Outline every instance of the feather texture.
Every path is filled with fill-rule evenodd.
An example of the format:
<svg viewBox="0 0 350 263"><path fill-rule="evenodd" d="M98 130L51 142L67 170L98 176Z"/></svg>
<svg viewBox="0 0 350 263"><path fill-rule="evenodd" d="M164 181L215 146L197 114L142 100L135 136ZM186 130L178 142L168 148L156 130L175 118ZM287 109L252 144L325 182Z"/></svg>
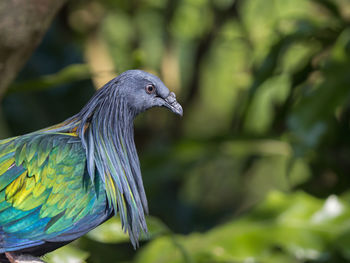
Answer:
<svg viewBox="0 0 350 263"><path fill-rule="evenodd" d="M113 94L109 89L105 88L99 91L96 95L79 114L66 121L66 123L57 128L50 130L60 133L71 133L75 130L86 152L87 164L88 173L92 183L97 175L101 181L106 192L107 199L109 204L114 211L118 211L121 219L122 225L129 234L132 244L137 247L141 232L147 233L147 227L144 214L148 212L147 200L143 186L139 161L134 141L133 123L136 113L129 108L124 98L115 93L119 91L115 89ZM107 103L113 98L115 103Z"/></svg>
<svg viewBox="0 0 350 263"><path fill-rule="evenodd" d="M134 141L133 121L136 115L154 106L164 106L182 116L182 108L176 101L175 97L156 76L137 70L125 72L102 87L79 113L60 124L29 134L0 141L0 254L10 251L29 252L33 255L41 255L81 236L114 215L119 213L124 231L128 232L132 244L137 247L141 233L147 233L145 215L148 211L147 200L143 185L139 161ZM144 91L151 83L157 92L151 93Z"/></svg>
<svg viewBox="0 0 350 263"><path fill-rule="evenodd" d="M75 230L77 234L83 234L103 221L111 211L107 207L107 203L102 186L97 190L101 193L98 198L85 169L85 152L77 136L72 141L72 136L45 132L39 132L32 134L15 138L9 141L0 141L0 150L1 154L0 165L0 184L2 188L0 195L0 231L1 253L35 245L41 242L48 242L53 238L60 240L60 235L68 233L73 229L74 224L80 224L81 232ZM98 209L102 215L99 220L95 214ZM87 218L94 218L95 222L83 220ZM79 202L72 202L72 200L79 200ZM88 228L84 227L88 223ZM86 187L82 187L85 183Z"/></svg>

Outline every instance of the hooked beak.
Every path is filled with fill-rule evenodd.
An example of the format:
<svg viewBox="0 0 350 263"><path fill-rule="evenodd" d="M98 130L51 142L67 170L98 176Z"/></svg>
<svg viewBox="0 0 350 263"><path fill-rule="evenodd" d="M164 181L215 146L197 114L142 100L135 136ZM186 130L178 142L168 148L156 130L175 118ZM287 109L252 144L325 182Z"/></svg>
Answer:
<svg viewBox="0 0 350 263"><path fill-rule="evenodd" d="M178 115L183 116L183 110L181 105L177 102L175 93L171 92L169 94L164 100L165 101L164 106L168 108L173 112Z"/></svg>

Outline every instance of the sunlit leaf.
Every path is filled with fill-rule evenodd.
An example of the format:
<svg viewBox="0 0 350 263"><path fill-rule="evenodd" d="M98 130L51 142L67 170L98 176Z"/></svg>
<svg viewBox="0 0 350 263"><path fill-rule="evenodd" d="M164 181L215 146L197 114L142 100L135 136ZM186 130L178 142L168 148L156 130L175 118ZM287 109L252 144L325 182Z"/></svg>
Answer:
<svg viewBox="0 0 350 263"><path fill-rule="evenodd" d="M89 256L89 252L81 250L76 247L72 245L67 245L53 252L46 255L45 254L44 260L48 263L84 263L88 257Z"/></svg>
<svg viewBox="0 0 350 263"><path fill-rule="evenodd" d="M112 217L112 218L97 228L89 232L86 236L90 239L103 243L112 243L110 244L125 242L129 242L129 237L122 229L121 220L117 217ZM155 237L168 232L168 228L158 219L154 217L148 216L146 220L147 221L148 229L149 230L148 234L143 234L142 240L146 240L151 239Z"/></svg>
<svg viewBox="0 0 350 263"><path fill-rule="evenodd" d="M270 258L284 258L274 246L280 247L284 253L289 254L289 260L321 260L326 259L329 252L328 243L337 240L339 234L346 229L349 230L348 220L344 217L350 213L349 206L344 204L337 196L330 196L327 200L323 201L301 192L290 195L277 192L271 192L263 203L251 212L239 219L225 224L203 234L192 234L187 236L165 237L159 238L147 245L138 256L138 262L187 262L183 259L199 261L203 259L214 261L239 261L250 260L268 262ZM349 252L344 245L340 245L345 254ZM345 235L341 240L345 241Z"/></svg>
<svg viewBox="0 0 350 263"><path fill-rule="evenodd" d="M122 230L122 227L120 219L116 217L112 217L112 218L97 228L91 231L87 234L87 237L95 241L101 242L104 243L112 243L125 242L129 240L129 238L127 234Z"/></svg>

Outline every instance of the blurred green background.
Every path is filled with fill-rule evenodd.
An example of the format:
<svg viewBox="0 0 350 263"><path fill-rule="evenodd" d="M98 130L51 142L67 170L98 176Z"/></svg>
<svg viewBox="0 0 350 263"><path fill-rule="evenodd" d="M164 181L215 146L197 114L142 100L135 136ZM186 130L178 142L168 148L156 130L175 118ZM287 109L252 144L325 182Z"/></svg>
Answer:
<svg viewBox="0 0 350 263"><path fill-rule="evenodd" d="M56 18L44 40L8 91L1 105L0 138L23 134L60 122L78 112L98 87L115 75L132 68L140 68L159 75L170 89L176 93L184 109L184 117L180 119L163 109L153 109L136 119L135 134L151 216L147 219L151 234L141 242L139 249L134 250L121 230L119 220L113 219L72 244L47 255L44 259L50 263L89 262L93 263L114 262L160 263L165 262L240 262L244 263L267 262L350 262L350 0L342 0L99 0L89 1L77 0L68 2Z"/></svg>

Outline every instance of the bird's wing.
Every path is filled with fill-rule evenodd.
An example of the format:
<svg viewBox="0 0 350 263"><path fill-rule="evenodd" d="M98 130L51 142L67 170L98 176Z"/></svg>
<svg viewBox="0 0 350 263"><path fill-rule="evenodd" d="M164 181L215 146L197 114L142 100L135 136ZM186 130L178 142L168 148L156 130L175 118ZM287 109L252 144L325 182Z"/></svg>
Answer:
<svg viewBox="0 0 350 263"><path fill-rule="evenodd" d="M71 135L39 133L19 137L0 142L0 254L5 251L16 250L40 244L46 240L62 241L76 238L91 229L99 219L100 213L104 213L106 204L102 192L101 187L97 185L93 186L89 177L85 171L86 161L85 153L78 138Z"/></svg>

